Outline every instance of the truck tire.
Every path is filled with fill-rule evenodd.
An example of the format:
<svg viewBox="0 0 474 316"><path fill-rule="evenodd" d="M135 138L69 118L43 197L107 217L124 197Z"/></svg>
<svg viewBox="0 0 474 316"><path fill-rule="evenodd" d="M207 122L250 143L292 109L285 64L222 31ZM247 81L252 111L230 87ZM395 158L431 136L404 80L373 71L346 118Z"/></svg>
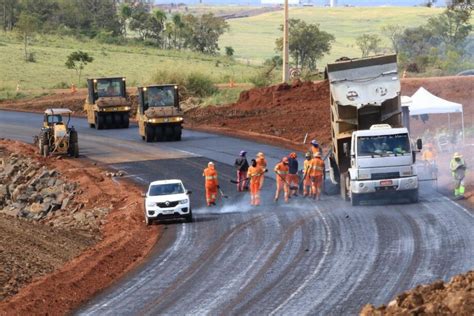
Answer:
<svg viewBox="0 0 474 316"><path fill-rule="evenodd" d="M125 128L129 128L129 113L124 113L122 116L122 127Z"/></svg>
<svg viewBox="0 0 474 316"><path fill-rule="evenodd" d="M113 115L114 126L118 128L122 128L123 126L123 118L121 113L115 113L111 114Z"/></svg>
<svg viewBox="0 0 474 316"><path fill-rule="evenodd" d="M174 130L172 126L166 126L164 129L164 140L167 141L173 140L174 136Z"/></svg>
<svg viewBox="0 0 474 316"><path fill-rule="evenodd" d="M48 144L44 144L43 146L43 150L42 151L43 157L47 157L49 154L49 146Z"/></svg>
<svg viewBox="0 0 474 316"><path fill-rule="evenodd" d="M95 116L95 128L98 130L102 130L104 127L104 118L102 114L96 113Z"/></svg>
<svg viewBox="0 0 474 316"><path fill-rule="evenodd" d="M347 185L348 177L347 173L344 173L340 175L340 194L342 199L346 201L347 201L349 197L348 196Z"/></svg>
<svg viewBox="0 0 474 316"><path fill-rule="evenodd" d="M164 140L164 136L163 133L164 135L163 127L161 125L157 125L155 128L155 137L157 142L162 141Z"/></svg>
<svg viewBox="0 0 474 316"><path fill-rule="evenodd" d="M418 203L419 201L419 194L418 190L414 191L410 194L410 202L413 203Z"/></svg>
<svg viewBox="0 0 474 316"><path fill-rule="evenodd" d="M112 114L108 114L106 115L105 116L105 128L108 129L115 128L114 122Z"/></svg>
<svg viewBox="0 0 474 316"><path fill-rule="evenodd" d="M352 206L356 206L360 205L361 198L359 194L352 193L350 197L351 204Z"/></svg>
<svg viewBox="0 0 474 316"><path fill-rule="evenodd" d="M152 126L148 125L146 125L145 128L145 142L149 143L154 141L154 128Z"/></svg>
<svg viewBox="0 0 474 316"><path fill-rule="evenodd" d="M182 129L183 128L179 125L175 125L173 129L174 129L174 140L177 141L181 141Z"/></svg>
<svg viewBox="0 0 474 316"><path fill-rule="evenodd" d="M145 217L145 222L147 226L150 226L152 224L152 220L146 216Z"/></svg>
<svg viewBox="0 0 474 316"><path fill-rule="evenodd" d="M78 143L77 141L72 144L72 155L74 158L78 158L79 156L79 148Z"/></svg>

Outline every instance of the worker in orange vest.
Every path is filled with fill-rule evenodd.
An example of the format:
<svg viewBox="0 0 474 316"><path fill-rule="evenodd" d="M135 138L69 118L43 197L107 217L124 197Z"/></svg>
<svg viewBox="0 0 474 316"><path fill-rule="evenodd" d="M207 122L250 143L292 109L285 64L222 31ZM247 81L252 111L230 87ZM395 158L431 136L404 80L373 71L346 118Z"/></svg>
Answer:
<svg viewBox="0 0 474 316"><path fill-rule="evenodd" d="M277 184L274 202L278 202L280 192L283 188L285 202L288 202L289 196L288 174L289 172L288 159L289 158L285 157L275 166L274 171L276 174L276 186Z"/></svg>
<svg viewBox="0 0 474 316"><path fill-rule="evenodd" d="M320 153L316 153L310 163L311 167L310 177L311 179L311 194L314 199L320 200L321 189L322 185L325 166L324 162L321 157Z"/></svg>
<svg viewBox="0 0 474 316"><path fill-rule="evenodd" d="M311 145L310 150L313 156L313 158L316 154L317 153L322 154L321 149L317 141L315 139L311 141Z"/></svg>
<svg viewBox="0 0 474 316"><path fill-rule="evenodd" d="M295 152L291 152L288 158L289 173L287 179L288 177L288 183L290 187L289 197L296 196L298 195L299 184L298 167L297 155Z"/></svg>
<svg viewBox="0 0 474 316"><path fill-rule="evenodd" d="M303 196L306 197L311 193L311 188L312 186L310 173L311 175L311 168L312 156L311 152L307 152L305 155L305 159L303 167Z"/></svg>
<svg viewBox="0 0 474 316"><path fill-rule="evenodd" d="M267 169L267 160L266 162L265 156L262 152L258 152L256 160L257 166L261 167L264 171ZM263 175L260 179L260 185L259 189L261 190L264 182L264 177Z"/></svg>
<svg viewBox="0 0 474 316"><path fill-rule="evenodd" d="M218 175L213 162L209 162L208 167L204 169L203 174L205 178L205 184L206 198L207 206L209 206L216 205L217 193L219 188L218 179Z"/></svg>
<svg viewBox="0 0 474 316"><path fill-rule="evenodd" d="M248 170L247 173L247 177L250 181L250 189L251 201L251 205L256 206L260 205L260 184L261 178L262 178L265 171L262 167L258 166L256 161L257 160L253 159L251 161L251 165Z"/></svg>

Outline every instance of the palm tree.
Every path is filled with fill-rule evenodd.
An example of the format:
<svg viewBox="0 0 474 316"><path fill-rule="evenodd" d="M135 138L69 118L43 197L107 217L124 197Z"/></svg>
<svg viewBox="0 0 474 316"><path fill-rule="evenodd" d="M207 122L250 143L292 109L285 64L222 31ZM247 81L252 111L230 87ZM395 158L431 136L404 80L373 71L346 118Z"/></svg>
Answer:
<svg viewBox="0 0 474 316"><path fill-rule="evenodd" d="M184 26L184 24L182 20L182 16L178 13L175 13L172 18L174 31L174 45L175 49L181 49L181 44L180 42L178 46L177 38L178 36L178 32L179 32L181 38L181 31Z"/></svg>

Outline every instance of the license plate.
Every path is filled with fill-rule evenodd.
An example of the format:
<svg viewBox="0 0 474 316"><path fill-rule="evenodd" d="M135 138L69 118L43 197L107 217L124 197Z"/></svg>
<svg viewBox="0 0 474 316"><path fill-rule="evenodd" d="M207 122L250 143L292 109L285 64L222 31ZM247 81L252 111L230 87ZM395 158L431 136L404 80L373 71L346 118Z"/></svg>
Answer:
<svg viewBox="0 0 474 316"><path fill-rule="evenodd" d="M380 180L380 185L383 186L392 186L393 184L392 180L382 180L381 182Z"/></svg>

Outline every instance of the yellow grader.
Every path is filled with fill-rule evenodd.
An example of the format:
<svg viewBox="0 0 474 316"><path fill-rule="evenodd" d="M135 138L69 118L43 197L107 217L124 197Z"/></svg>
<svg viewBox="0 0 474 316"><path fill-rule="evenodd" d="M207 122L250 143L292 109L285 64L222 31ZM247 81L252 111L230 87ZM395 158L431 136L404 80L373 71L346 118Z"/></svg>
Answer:
<svg viewBox="0 0 474 316"><path fill-rule="evenodd" d="M167 85L154 85L143 87L138 87L138 99L137 120L139 127L139 133L143 140L147 142L160 141L180 141L182 133L183 113L180 108L178 86L169 84Z"/></svg>
<svg viewBox="0 0 474 316"><path fill-rule="evenodd" d="M43 126L39 135L35 137L35 142L38 146L40 154L45 157L51 154L68 154L68 155L76 158L79 156L78 135L77 131L74 128L74 126L69 127L70 117L72 110L61 108L51 108L46 110L45 109ZM67 120L65 123L63 116L67 115Z"/></svg>
<svg viewBox="0 0 474 316"><path fill-rule="evenodd" d="M127 128L129 127L129 118L131 107L131 102L127 99L126 86L126 80L122 77L116 77L112 78L99 78L87 79L88 91L88 96L84 105L84 109L87 114L87 119L90 127L98 129Z"/></svg>

